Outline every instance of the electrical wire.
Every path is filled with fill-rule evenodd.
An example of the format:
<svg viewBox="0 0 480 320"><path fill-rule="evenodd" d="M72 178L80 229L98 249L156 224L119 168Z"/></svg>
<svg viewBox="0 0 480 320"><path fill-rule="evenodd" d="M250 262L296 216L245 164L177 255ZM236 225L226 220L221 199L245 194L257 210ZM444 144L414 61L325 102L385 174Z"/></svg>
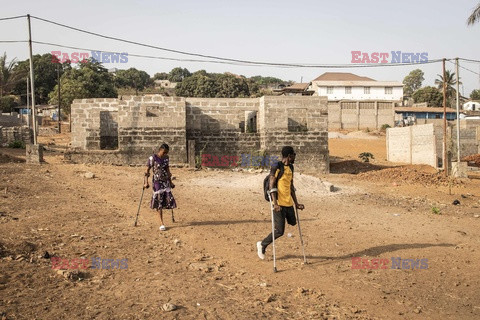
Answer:
<svg viewBox="0 0 480 320"><path fill-rule="evenodd" d="M232 65L247 66L259 66L255 64L242 63L238 63L223 61L208 60L190 59L185 59L169 57L164 57L145 55L136 54L132 54L128 53L128 56L144 58L163 60L179 61L184 62L190 62L211 63ZM70 46L47 42L39 41L31 41L33 43L58 47L76 50L95 51L105 52L108 53L121 54L121 52L109 51L94 49L85 48ZM318 66L318 68L351 68L366 67L363 65L337 65L334 64L330 65L326 65ZM275 67L290 68L295 68L295 66L277 66ZM439 62L443 59L438 59L429 63L434 63ZM386 66L391 66L391 64L380 64ZM417 65L420 63L414 63L413 64ZM412 63L410 63L407 65L411 65ZM400 65L406 65L405 63Z"/></svg>
<svg viewBox="0 0 480 320"><path fill-rule="evenodd" d="M0 18L0 21L11 20L16 19L23 18L27 17L27 15L24 15L20 16L16 16L10 17Z"/></svg>
<svg viewBox="0 0 480 320"><path fill-rule="evenodd" d="M173 53L198 57L223 61L232 62L250 65L270 66L279 67L314 68L361 68L384 67L405 66L427 64L440 62L444 59L436 59L425 62L417 63L398 63L376 64L358 64L360 65L344 64L333 65L325 64L313 64L291 63L286 63L268 62L247 60L228 58L184 51L162 47L152 45L129 40L105 35L70 26L50 20L34 16L30 16L33 18L48 23L72 30L92 35L106 39L117 41L168 52Z"/></svg>

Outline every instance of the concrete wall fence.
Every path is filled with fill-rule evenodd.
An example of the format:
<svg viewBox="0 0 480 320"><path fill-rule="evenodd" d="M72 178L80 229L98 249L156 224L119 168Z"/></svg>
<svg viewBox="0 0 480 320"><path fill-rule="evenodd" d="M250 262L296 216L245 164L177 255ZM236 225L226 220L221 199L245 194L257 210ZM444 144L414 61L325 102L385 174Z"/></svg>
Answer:
<svg viewBox="0 0 480 320"><path fill-rule="evenodd" d="M26 126L18 126L14 127L0 127L0 147L8 147L10 143L18 141L22 141L25 145L31 143L31 139L33 136L32 129L30 129Z"/></svg>
<svg viewBox="0 0 480 320"><path fill-rule="evenodd" d="M388 124L390 127L394 127L395 115L394 108L396 103L389 101L329 101L328 104L329 121L328 126L329 130L336 130L340 129L353 130L376 129L380 129L384 124Z"/></svg>
<svg viewBox="0 0 480 320"><path fill-rule="evenodd" d="M443 155L443 126L431 123L400 128L391 128L387 129L387 161L415 164L427 164L437 168L443 167L442 161ZM460 122L460 154L461 158L471 155L480 153L480 120L466 120L462 119ZM457 149L457 136L456 123L450 122L447 129L447 150L449 161L456 159Z"/></svg>
<svg viewBox="0 0 480 320"><path fill-rule="evenodd" d="M72 148L65 156L73 162L90 162L120 164L145 164L148 156L162 143L169 143L171 163L182 164L187 163L187 154L194 155L198 158L203 154L239 156L243 153L259 153L279 156L283 145L291 145L295 147L297 155L297 163L305 168L327 173L329 166L328 141L328 117L327 100L323 97L273 97L225 99L221 98L196 98L166 97L159 95L147 95L145 96L124 96L119 99L89 99L75 100L72 106ZM194 146L194 150L187 150L187 145Z"/></svg>

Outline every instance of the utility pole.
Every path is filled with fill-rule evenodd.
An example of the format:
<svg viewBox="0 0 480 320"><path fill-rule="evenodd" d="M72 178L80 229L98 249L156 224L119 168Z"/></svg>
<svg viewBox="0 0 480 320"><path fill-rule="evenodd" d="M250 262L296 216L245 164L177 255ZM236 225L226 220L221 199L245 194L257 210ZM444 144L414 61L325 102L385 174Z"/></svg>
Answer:
<svg viewBox="0 0 480 320"><path fill-rule="evenodd" d="M32 48L31 29L30 16L31 15L27 14L28 27L29 37L29 45L30 67L30 80L31 84L32 104L32 111L33 133L33 141L34 145L37 145L37 124L36 115L35 94L34 80L33 59Z"/></svg>
<svg viewBox="0 0 480 320"><path fill-rule="evenodd" d="M57 70L58 88L58 133L61 133L61 107L60 98L61 100L60 91L60 70L59 72L60 66L60 62L58 62L57 65Z"/></svg>
<svg viewBox="0 0 480 320"><path fill-rule="evenodd" d="M27 110L27 126L29 130L30 128L30 114L29 99L30 101L29 92L29 79L27 75L27 92L26 98Z"/></svg>
<svg viewBox="0 0 480 320"><path fill-rule="evenodd" d="M459 104L459 82L460 84L459 78L460 80L459 73L459 59L457 56L456 61L456 103L457 123L457 170L458 170L460 163L460 128L459 109L460 109Z"/></svg>
<svg viewBox="0 0 480 320"><path fill-rule="evenodd" d="M444 110L443 115L443 130L443 160L444 176L447 177L448 175L448 166L447 161L448 163L447 154L447 129L446 108L446 75L445 66L446 60L447 59L443 58L443 106Z"/></svg>

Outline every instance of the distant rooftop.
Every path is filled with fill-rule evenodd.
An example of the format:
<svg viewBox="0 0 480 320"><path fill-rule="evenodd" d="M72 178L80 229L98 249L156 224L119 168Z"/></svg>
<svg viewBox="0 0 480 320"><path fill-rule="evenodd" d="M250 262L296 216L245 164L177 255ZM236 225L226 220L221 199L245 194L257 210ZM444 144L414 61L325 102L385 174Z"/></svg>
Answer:
<svg viewBox="0 0 480 320"><path fill-rule="evenodd" d="M366 77L356 75L351 73L333 72L326 72L315 79L312 81L376 81L376 80Z"/></svg>

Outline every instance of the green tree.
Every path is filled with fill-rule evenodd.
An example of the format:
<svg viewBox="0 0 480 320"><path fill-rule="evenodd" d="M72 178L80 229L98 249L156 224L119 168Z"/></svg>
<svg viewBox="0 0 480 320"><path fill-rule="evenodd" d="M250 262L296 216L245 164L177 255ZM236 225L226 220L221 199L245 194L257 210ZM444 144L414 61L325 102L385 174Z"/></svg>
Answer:
<svg viewBox="0 0 480 320"><path fill-rule="evenodd" d="M161 73L155 73L154 78L153 76L153 80L167 80L169 74L164 72L159 72Z"/></svg>
<svg viewBox="0 0 480 320"><path fill-rule="evenodd" d="M480 2L473 10L471 14L467 20L467 24L469 25L473 25L479 21L480 21Z"/></svg>
<svg viewBox="0 0 480 320"><path fill-rule="evenodd" d="M141 71L134 68L130 68L126 70L119 70L116 74L115 79L115 83L117 87L122 88L134 88L137 96L139 91L143 90L147 87L151 86L153 82L150 77L145 71Z"/></svg>
<svg viewBox="0 0 480 320"><path fill-rule="evenodd" d="M429 86L421 88L414 92L412 96L415 103L421 103L426 102L429 107L439 107L443 105L443 96L441 92L436 88L434 87Z"/></svg>
<svg viewBox="0 0 480 320"><path fill-rule="evenodd" d="M65 112L69 112L70 106L74 99L93 98L112 98L117 97L117 92L114 86L114 80L112 74L98 62L93 62L90 60L85 61L87 62L79 63L79 68L73 68L65 72L61 78L61 104ZM53 91L49 95L49 104L58 104L58 86L55 86Z"/></svg>
<svg viewBox="0 0 480 320"><path fill-rule="evenodd" d="M470 95L470 98L473 100L480 100L480 89L475 89L477 90L473 90Z"/></svg>
<svg viewBox="0 0 480 320"><path fill-rule="evenodd" d="M3 112L8 113L13 111L13 108L17 106L18 105L15 100L15 96L7 95L9 96L4 96L0 97L0 113Z"/></svg>
<svg viewBox="0 0 480 320"><path fill-rule="evenodd" d="M451 72L448 70L445 71L446 94L447 102L447 106L450 106L451 102L455 96L456 95L456 91L455 86L457 83L456 78L456 74L453 72ZM439 78L435 80L435 84L436 84L439 90L443 91L444 80L442 75L437 75Z"/></svg>
<svg viewBox="0 0 480 320"><path fill-rule="evenodd" d="M182 82L177 84L175 91L177 96L188 97L204 97L211 98L216 97L218 90L216 81L209 77L199 74L185 78Z"/></svg>
<svg viewBox="0 0 480 320"><path fill-rule="evenodd" d="M217 90L216 97L223 98L245 97L249 97L250 95L248 83L244 77L234 75L232 74L226 73L217 77L216 81L217 85Z"/></svg>
<svg viewBox="0 0 480 320"><path fill-rule="evenodd" d="M48 53L43 55L34 55L33 58L34 73L35 89L35 102L39 104L46 104L49 100L49 94L57 84L58 80L57 72L59 71L61 75L72 68L69 61L62 64L56 57ZM30 63L29 59L27 59L18 63L14 70L19 76L19 80L14 89L14 93L23 97L25 97L26 89L27 77L29 77ZM22 98L23 102L26 102L24 98Z"/></svg>
<svg viewBox="0 0 480 320"><path fill-rule="evenodd" d="M11 61L7 63L7 56L5 51L3 55L4 56L0 56L0 98L12 92L12 90L17 83L20 75L14 72L15 67L17 62L16 58L12 59Z"/></svg>
<svg viewBox="0 0 480 320"><path fill-rule="evenodd" d="M404 78L403 82L404 86L404 94L410 96L417 90L422 87L422 83L424 80L424 72L419 69L416 69L412 71Z"/></svg>
<svg viewBox="0 0 480 320"><path fill-rule="evenodd" d="M278 78L272 77L265 77L258 75L249 78L260 86L266 87L266 86L283 84L286 82Z"/></svg>
<svg viewBox="0 0 480 320"><path fill-rule="evenodd" d="M182 68L178 67L171 70L168 76L168 80L172 82L181 82L186 78L191 76L191 74L186 68Z"/></svg>

